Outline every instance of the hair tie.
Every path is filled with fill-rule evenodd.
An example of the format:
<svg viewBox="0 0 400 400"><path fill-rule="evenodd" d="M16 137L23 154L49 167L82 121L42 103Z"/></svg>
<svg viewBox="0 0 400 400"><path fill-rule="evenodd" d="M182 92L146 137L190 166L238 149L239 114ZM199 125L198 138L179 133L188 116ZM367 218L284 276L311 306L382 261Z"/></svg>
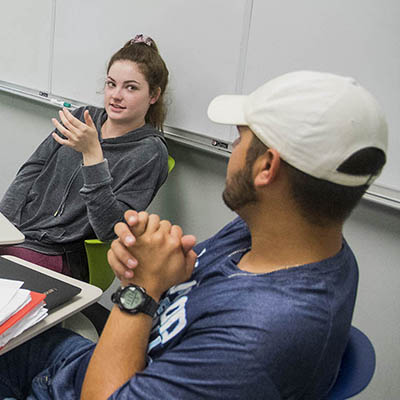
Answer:
<svg viewBox="0 0 400 400"><path fill-rule="evenodd" d="M153 42L153 40L148 36L146 36L142 34L138 34L129 42L132 44L143 43L150 47L152 46Z"/></svg>

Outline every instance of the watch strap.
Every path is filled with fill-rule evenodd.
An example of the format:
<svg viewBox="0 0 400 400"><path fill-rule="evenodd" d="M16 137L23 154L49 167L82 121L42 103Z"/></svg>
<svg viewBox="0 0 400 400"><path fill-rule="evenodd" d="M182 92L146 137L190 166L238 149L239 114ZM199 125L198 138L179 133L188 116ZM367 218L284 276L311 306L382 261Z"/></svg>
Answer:
<svg viewBox="0 0 400 400"><path fill-rule="evenodd" d="M144 294L145 298L145 302L142 307L141 312L142 312L152 317L152 319L155 315L158 309L158 303L150 296L145 292Z"/></svg>
<svg viewBox="0 0 400 400"><path fill-rule="evenodd" d="M112 294L111 298L112 302L118 305L121 310L130 314L136 314L142 312L152 317L153 318L157 311L159 305L151 296L147 294L145 289L141 287L136 285L131 284L127 286L127 287L131 286L141 291L144 298L144 302L139 306L131 310L128 309L123 306L120 300L121 294L125 287L119 287L116 292Z"/></svg>

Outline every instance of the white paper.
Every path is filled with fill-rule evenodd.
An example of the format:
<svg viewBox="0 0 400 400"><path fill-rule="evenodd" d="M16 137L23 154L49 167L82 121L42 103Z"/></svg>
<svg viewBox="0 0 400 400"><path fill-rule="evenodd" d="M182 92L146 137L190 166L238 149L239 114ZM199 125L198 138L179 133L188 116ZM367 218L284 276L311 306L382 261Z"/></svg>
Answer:
<svg viewBox="0 0 400 400"><path fill-rule="evenodd" d="M29 290L20 288L24 283L20 281L4 279L0 278L0 326L4 323L13 315L31 302L31 295ZM45 307L45 303L42 301L21 319L5 331L0 337L0 349L12 339L40 321L48 315L48 311Z"/></svg>
<svg viewBox="0 0 400 400"><path fill-rule="evenodd" d="M48 310L44 307L45 303L43 301L40 303L21 319L4 332L0 337L0 348L4 346L12 339L19 335L27 329L39 322L48 315Z"/></svg>
<svg viewBox="0 0 400 400"><path fill-rule="evenodd" d="M10 318L10 317L21 309L31 301L30 291L26 289L17 289L16 293L9 300L8 304L1 309L0 310L0 325L1 325Z"/></svg>
<svg viewBox="0 0 400 400"><path fill-rule="evenodd" d="M2 310L9 302L12 298L17 292L19 288L23 285L23 282L19 281L4 279L0 278L0 310Z"/></svg>

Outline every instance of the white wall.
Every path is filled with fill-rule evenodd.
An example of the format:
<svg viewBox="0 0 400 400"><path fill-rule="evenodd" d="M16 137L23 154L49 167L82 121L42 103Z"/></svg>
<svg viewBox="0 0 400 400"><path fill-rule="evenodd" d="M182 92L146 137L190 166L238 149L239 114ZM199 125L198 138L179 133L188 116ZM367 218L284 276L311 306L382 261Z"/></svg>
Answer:
<svg viewBox="0 0 400 400"><path fill-rule="evenodd" d="M359 205L346 225L345 234L348 241L357 256L360 272L360 279L356 306L353 323L367 334L373 343L376 351L377 363L376 373L370 385L360 398L370 400L377 399L394 400L400 398L400 387L399 383L400 373L400 297L399 293L400 285L400 212L390 209L381 208L367 202L363 202Z"/></svg>
<svg viewBox="0 0 400 400"><path fill-rule="evenodd" d="M400 398L400 388L398 384L400 373L400 297L398 293L400 286L400 212L364 201L357 208L347 223L345 229L345 234L359 261L360 269L360 282L356 308L354 316L354 324L368 334L374 344L377 355L377 367L375 375L369 387L356 398L368 400L396 400ZM149 209L181 225L186 233L196 234L199 240L203 240L235 216L222 204L221 195L224 184L227 159L197 150L186 148L170 142L170 152L176 161L176 166ZM56 109L32 102L10 95L0 93L0 126L2 138L2 145L0 149L0 196L4 193L20 165L51 130L50 118L56 115ZM102 304L109 305L110 290L103 295Z"/></svg>

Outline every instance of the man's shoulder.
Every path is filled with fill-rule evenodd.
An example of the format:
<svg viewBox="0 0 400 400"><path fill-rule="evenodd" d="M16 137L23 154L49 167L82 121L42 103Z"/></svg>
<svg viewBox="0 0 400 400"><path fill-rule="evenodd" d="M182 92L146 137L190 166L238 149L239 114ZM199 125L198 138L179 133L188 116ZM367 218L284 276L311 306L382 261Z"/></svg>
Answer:
<svg viewBox="0 0 400 400"><path fill-rule="evenodd" d="M228 223L215 234L209 238L197 244L195 249L197 253L205 247L212 247L221 243L221 242L226 244L246 240L250 241L250 232L244 220L240 217L236 217L236 218Z"/></svg>

